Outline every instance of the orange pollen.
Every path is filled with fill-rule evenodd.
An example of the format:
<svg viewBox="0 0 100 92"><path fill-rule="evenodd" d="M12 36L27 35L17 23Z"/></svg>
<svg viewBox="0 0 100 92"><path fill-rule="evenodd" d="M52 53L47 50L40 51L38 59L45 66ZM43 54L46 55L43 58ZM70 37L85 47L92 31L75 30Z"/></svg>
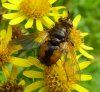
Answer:
<svg viewBox="0 0 100 92"><path fill-rule="evenodd" d="M51 6L49 2L49 0L23 0L20 4L20 11L25 15L33 19L36 18L34 19L39 18L41 18L43 16L47 15L47 14L49 11Z"/></svg>

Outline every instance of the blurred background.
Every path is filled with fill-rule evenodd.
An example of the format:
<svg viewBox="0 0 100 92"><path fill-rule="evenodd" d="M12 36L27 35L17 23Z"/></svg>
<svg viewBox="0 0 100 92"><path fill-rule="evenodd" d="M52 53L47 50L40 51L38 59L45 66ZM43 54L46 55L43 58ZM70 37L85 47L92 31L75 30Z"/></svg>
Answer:
<svg viewBox="0 0 100 92"><path fill-rule="evenodd" d="M83 71L90 74L93 76L93 80L86 82L81 82L80 84L86 88L90 90L90 92L100 92L100 0L57 0L57 1L54 5L56 6L61 5L65 5L71 14L72 20L77 14L81 14L82 18L82 19L79 25L79 30L80 28L83 32L87 32L90 34L85 38L85 42L88 46L92 46L94 49L91 54L94 55L95 59L91 62L93 62L88 68ZM0 29L4 26L5 26L1 21L0 24ZM4 80L3 79L0 75L0 80ZM1 11L0 13L2 13ZM1 19L1 15L0 17Z"/></svg>
<svg viewBox="0 0 100 92"><path fill-rule="evenodd" d="M81 29L81 31L86 32L90 33L89 34L85 39L85 42L88 46L92 46L94 49L94 51L92 51L92 55L93 54L95 58L92 62L93 62L88 68L84 70L84 72L88 72L89 73L93 76L93 80L91 81L85 82L81 82L81 85L88 89L89 89L90 92L100 92L100 0L59 0L54 4L59 5L65 5L69 11L70 12L72 13L72 18L74 18L77 14L81 14L82 18L80 23L79 25L79 29Z"/></svg>

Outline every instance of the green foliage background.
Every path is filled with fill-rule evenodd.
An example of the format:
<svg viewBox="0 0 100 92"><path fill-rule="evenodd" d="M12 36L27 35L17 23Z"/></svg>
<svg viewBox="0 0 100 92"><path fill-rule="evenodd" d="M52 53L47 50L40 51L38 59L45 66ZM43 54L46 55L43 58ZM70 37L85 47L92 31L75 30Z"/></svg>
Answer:
<svg viewBox="0 0 100 92"><path fill-rule="evenodd" d="M84 72L89 73L93 76L93 80L88 82L81 82L81 85L90 90L90 92L100 92L100 0L57 0L57 2L53 5L64 5L68 8L66 9L69 10L71 14L71 17L74 18L77 14L81 14L82 18L82 19L79 25L79 30L80 28L83 32L87 32L90 34L86 37L85 42L86 44L93 47L94 49L94 51L92 51L92 55L93 54L95 58L92 62L93 62L91 66L84 70ZM1 80L5 80L4 79L1 75L2 75L0 71L0 82ZM0 22L0 29L4 26L5 26L4 24ZM25 78L28 83L30 81L26 79L28 78ZM20 76L22 76L21 74Z"/></svg>

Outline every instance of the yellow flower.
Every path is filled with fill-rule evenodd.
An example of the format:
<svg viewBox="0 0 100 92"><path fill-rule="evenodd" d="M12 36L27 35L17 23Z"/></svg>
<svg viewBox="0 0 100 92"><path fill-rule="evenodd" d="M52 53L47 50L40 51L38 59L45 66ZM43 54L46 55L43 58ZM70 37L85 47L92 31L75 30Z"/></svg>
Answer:
<svg viewBox="0 0 100 92"><path fill-rule="evenodd" d="M10 44L10 42L12 35L12 30L11 26L8 26L7 32L5 29L0 31L0 69L1 67L4 73L5 77L8 77L9 75L8 70L6 65L10 63L16 65L25 67L29 67L31 64L32 63L28 62L28 60L17 57L12 56L12 53L13 55L15 51L16 52L21 49L21 46L12 44Z"/></svg>
<svg viewBox="0 0 100 92"><path fill-rule="evenodd" d="M21 80L18 84L16 80L17 80L18 71L18 67L17 66L13 66L10 74L10 71L9 74L9 78L7 78L4 82L0 84L0 92L24 92L24 88L26 83L24 82L26 81L22 80Z"/></svg>
<svg viewBox="0 0 100 92"><path fill-rule="evenodd" d="M75 90L79 92L89 92L88 90L78 84L77 85L78 81L87 81L92 79L92 76L91 75L81 74L77 71L76 66L77 65L74 65L70 64L70 61L64 62L62 60L58 60L57 64L53 65L49 67L45 66L42 64L36 59L36 63L35 61L33 62L34 58L33 57L29 57L29 60L34 63L33 64L33 65L42 70L37 71L39 70L32 70L24 71L23 73L26 77L39 79L39 80L36 81L29 85L25 88L25 92L29 92L33 91L37 89L40 89L36 92L72 92L70 91ZM80 70L81 70L85 68L91 63L90 61L86 61L86 62L79 63L79 66Z"/></svg>
<svg viewBox="0 0 100 92"><path fill-rule="evenodd" d="M73 21L73 28L72 28L70 36L71 36L72 40L72 42L73 42L76 49L77 50L84 56L90 59L91 59L95 58L84 50L93 50L93 48L88 46L84 44L84 36L85 36L89 33L83 33L79 30L77 30L77 27L81 18L80 14L79 16L78 14Z"/></svg>
<svg viewBox="0 0 100 92"><path fill-rule="evenodd" d="M2 4L3 6L4 7L10 10L12 11L10 12L15 11L12 13L4 14L3 17L7 19L11 19L12 20L8 23L11 25L15 25L20 23L26 19L27 21L25 25L25 28L31 28L33 24L37 24L36 25L37 30L42 31L43 31L43 25L47 27L47 28L51 28L54 24L53 19L52 21L50 17L55 17L59 18L58 17L56 17L60 15L53 12L56 8L58 10L65 7L60 6L58 7L52 7L52 5L55 1L56 3L56 0L8 0L8 3L4 3Z"/></svg>

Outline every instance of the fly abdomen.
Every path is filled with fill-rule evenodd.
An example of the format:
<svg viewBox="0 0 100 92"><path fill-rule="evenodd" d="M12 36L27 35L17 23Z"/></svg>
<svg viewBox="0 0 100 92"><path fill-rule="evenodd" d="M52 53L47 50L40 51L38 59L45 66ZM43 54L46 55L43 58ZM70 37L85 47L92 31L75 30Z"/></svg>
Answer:
<svg viewBox="0 0 100 92"><path fill-rule="evenodd" d="M43 45L42 44L39 50L39 59L40 61L48 66L49 66L56 63L60 57L60 56L62 52L61 48L58 46L56 46L52 44L51 43L50 41L46 41Z"/></svg>

